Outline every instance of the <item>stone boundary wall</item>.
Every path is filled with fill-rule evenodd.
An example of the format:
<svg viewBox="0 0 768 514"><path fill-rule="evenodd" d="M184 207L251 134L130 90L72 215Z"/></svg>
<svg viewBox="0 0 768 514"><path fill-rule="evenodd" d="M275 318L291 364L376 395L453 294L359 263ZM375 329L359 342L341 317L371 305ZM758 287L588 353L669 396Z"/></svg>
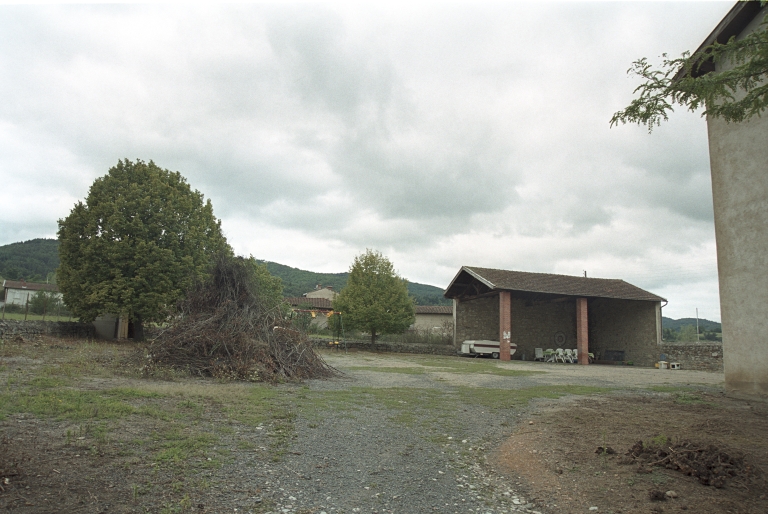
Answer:
<svg viewBox="0 0 768 514"><path fill-rule="evenodd" d="M681 364L681 369L722 372L724 371L723 364L723 350L722 343L711 342L691 343L669 342L664 342L659 347L659 354L664 353L667 357L667 362L677 362Z"/></svg>
<svg viewBox="0 0 768 514"><path fill-rule="evenodd" d="M59 337L86 338L95 338L95 330L93 325L89 323L50 321L0 320L0 338L8 338L16 336L29 337L44 335Z"/></svg>
<svg viewBox="0 0 768 514"><path fill-rule="evenodd" d="M387 342L378 343L372 346L368 340L346 340L346 348L349 349L380 352L423 354L440 355L448 355L453 356L457 355L456 350L452 344L444 345L421 344L411 343ZM309 339L316 349L331 348L327 339ZM339 345L339 349L344 349L344 341L342 340Z"/></svg>

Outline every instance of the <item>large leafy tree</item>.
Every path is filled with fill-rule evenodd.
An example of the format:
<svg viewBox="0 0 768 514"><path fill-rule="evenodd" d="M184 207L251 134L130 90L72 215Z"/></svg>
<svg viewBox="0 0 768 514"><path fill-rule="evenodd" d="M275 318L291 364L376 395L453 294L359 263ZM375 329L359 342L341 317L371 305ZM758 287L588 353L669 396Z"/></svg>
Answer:
<svg viewBox="0 0 768 514"><path fill-rule="evenodd" d="M142 322L164 320L195 279L205 275L213 257L221 252L231 253L218 221L214 216L210 200L205 201L201 193L192 189L181 174L162 169L152 162L126 160L118 162L106 175L95 180L84 203L78 201L67 218L59 220L59 253L58 286L70 311L85 321L91 321L101 314L127 315L134 320L135 337L142 338Z"/></svg>
<svg viewBox="0 0 768 514"><path fill-rule="evenodd" d="M656 69L644 58L634 62L628 73L638 76L644 80L634 91L637 96L625 109L615 113L610 122L611 126L620 123L635 123L647 126L649 132L663 121L668 120L668 113L674 110L673 105L682 106L693 112L704 106L703 114L730 122L740 122L762 114L768 109L768 15L757 29L739 40L733 37L725 44L716 42L699 50L693 54L686 52L680 58L668 59L665 53L661 69ZM712 74L713 64L723 65L723 70Z"/></svg>
<svg viewBox="0 0 768 514"><path fill-rule="evenodd" d="M363 330L371 334L371 343L375 344L377 335L391 333L403 333L415 320L414 301L408 296L407 282L396 273L391 262L378 251L369 250L356 257L350 268L347 285L333 301L333 310L342 312L344 327Z"/></svg>

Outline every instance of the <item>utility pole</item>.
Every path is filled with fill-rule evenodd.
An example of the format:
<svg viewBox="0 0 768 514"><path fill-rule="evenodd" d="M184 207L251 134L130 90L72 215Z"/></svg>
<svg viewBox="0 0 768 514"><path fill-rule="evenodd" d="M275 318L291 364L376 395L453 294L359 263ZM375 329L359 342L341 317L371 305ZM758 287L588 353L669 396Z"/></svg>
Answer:
<svg viewBox="0 0 768 514"><path fill-rule="evenodd" d="M700 341L699 330L699 321L698 312L698 308L696 308L696 322L697 338L697 342Z"/></svg>

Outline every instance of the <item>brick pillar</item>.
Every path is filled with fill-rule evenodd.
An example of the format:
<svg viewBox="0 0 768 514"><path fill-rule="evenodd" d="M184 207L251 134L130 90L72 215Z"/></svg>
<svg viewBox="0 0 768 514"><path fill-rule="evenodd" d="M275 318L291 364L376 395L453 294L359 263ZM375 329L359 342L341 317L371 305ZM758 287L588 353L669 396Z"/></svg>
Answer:
<svg viewBox="0 0 768 514"><path fill-rule="evenodd" d="M508 361L511 360L510 350L511 334L511 293L508 291L501 291L499 294L499 314L500 324L499 328L500 346L500 360Z"/></svg>
<svg viewBox="0 0 768 514"><path fill-rule="evenodd" d="M576 327L577 337L578 363L585 365L589 364L588 345L588 317L587 298L577 298L576 303Z"/></svg>

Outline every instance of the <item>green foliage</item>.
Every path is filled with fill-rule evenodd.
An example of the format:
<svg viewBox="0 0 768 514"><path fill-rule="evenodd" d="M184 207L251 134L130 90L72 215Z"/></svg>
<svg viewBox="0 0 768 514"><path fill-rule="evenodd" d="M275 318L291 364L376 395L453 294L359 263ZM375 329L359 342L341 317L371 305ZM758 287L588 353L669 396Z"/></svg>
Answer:
<svg viewBox="0 0 768 514"><path fill-rule="evenodd" d="M641 78L645 81L633 91L638 95L624 110L616 112L610 120L611 126L620 123L635 123L647 126L649 132L663 121L668 121L668 112L674 111L673 105L680 105L692 111L705 107L703 114L723 119L729 122L739 122L762 114L768 106L768 23L768 15L757 30L738 40L733 37L725 44L715 43L692 55L687 51L678 59L668 59L665 53L661 69L654 69L644 57L634 63L627 73ZM705 67L711 66L711 62L731 68L715 73L705 73Z"/></svg>
<svg viewBox="0 0 768 514"><path fill-rule="evenodd" d="M152 162L132 161L121 160L105 176L94 180L85 203L78 202L67 218L59 220L59 252L61 263L58 273L59 288L72 312L84 321L90 321L103 313L126 314L140 321L163 321L196 277L205 276L212 257L220 252L231 252L221 231L220 223L214 216L210 200L204 202L202 193L192 189L179 173L161 169Z"/></svg>
<svg viewBox="0 0 768 514"><path fill-rule="evenodd" d="M682 342L693 342L698 340L697 337L696 327L693 325L685 325L679 330L678 340Z"/></svg>
<svg viewBox="0 0 768 514"><path fill-rule="evenodd" d="M678 337L678 332L675 330L671 328L663 328L662 334L662 338L664 341L671 342L677 341Z"/></svg>
<svg viewBox="0 0 768 514"><path fill-rule="evenodd" d="M314 319L311 312L306 312L312 310L313 306L310 304L300 304L291 314L291 324L292 328L306 334L309 330ZM325 313L316 313L316 316L320 315L324 317Z"/></svg>
<svg viewBox="0 0 768 514"><path fill-rule="evenodd" d="M281 279L271 274L265 265L261 263L251 256L247 259L242 257L229 257L238 262L242 261L247 267L249 272L249 289L254 296L258 297L265 310L271 310L280 307L283 302L283 284Z"/></svg>
<svg viewBox="0 0 768 514"><path fill-rule="evenodd" d="M51 314L61 310L63 306L59 295L52 292L39 290L30 299L29 311L35 314L41 314L46 313Z"/></svg>
<svg viewBox="0 0 768 514"><path fill-rule="evenodd" d="M342 312L345 328L363 330L371 334L371 342L375 343L377 334L394 333L403 333L415 320L414 304L408 293L406 281L397 275L391 262L379 252L367 249L366 252L356 257L350 269L348 283L333 302L334 310Z"/></svg>
<svg viewBox="0 0 768 514"><path fill-rule="evenodd" d="M59 264L58 247L58 241L51 239L35 239L31 240L0 246L0 276L9 280L18 280L23 278L29 281L45 281L46 277L55 270Z"/></svg>

